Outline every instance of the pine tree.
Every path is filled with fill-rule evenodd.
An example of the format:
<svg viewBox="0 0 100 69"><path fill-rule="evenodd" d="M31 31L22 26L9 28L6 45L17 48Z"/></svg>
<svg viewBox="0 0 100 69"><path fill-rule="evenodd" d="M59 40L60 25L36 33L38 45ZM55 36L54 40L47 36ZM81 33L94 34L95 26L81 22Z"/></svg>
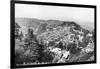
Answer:
<svg viewBox="0 0 100 69"><path fill-rule="evenodd" d="M18 39L19 37L19 30L21 27L17 24L19 23L15 23L15 38Z"/></svg>
<svg viewBox="0 0 100 69"><path fill-rule="evenodd" d="M42 53L42 48L38 43L37 38L36 40L36 35L32 34L34 33L33 29L28 29L28 33L26 34L25 43L25 48L26 50L30 49L30 51L29 56L28 56L31 61L34 62L39 61L40 56L43 56L39 53Z"/></svg>

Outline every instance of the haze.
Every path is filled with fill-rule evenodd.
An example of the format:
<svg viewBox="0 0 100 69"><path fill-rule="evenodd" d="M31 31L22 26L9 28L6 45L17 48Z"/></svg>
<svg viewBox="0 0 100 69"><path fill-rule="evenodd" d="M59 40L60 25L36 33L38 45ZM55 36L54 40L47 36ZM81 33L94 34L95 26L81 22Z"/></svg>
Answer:
<svg viewBox="0 0 100 69"><path fill-rule="evenodd" d="M66 7L54 6L40 5L36 5L22 4L15 4L15 17L19 18L17 17L24 18L34 18L46 20L54 20L69 21L74 21L78 23L83 26L88 26L94 28L94 9L92 8L86 8L72 7Z"/></svg>

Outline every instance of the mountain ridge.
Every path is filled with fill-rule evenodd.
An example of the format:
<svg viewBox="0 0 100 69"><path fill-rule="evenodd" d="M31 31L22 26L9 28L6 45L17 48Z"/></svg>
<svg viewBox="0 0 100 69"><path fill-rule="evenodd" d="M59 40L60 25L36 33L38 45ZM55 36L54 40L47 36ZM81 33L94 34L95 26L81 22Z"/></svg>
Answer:
<svg viewBox="0 0 100 69"><path fill-rule="evenodd" d="M74 23L79 26L80 25L80 27L81 27L90 31L93 29L90 25L92 24L89 25L89 26L85 24L79 25L81 24L76 23L78 22L71 21L67 21L55 20L50 20L52 19L48 20L44 20L35 18L15 18L15 22L19 24L19 25L27 28L31 28L35 29L40 25L43 23L52 24L59 24L57 25L62 24L64 23L62 22L69 23Z"/></svg>

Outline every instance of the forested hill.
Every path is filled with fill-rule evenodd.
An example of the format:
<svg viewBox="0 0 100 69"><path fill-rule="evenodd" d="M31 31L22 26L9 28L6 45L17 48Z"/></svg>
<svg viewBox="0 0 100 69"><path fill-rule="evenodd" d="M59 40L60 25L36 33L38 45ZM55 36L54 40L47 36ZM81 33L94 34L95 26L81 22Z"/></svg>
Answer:
<svg viewBox="0 0 100 69"><path fill-rule="evenodd" d="M16 18L15 21L15 46L16 64L31 64L52 63L63 63L74 62L89 61L93 61L94 59L94 35L95 37L94 31L95 33L94 29L91 33L91 31L84 28L80 25L73 21L69 21L51 20L42 20L38 19L22 18Z"/></svg>

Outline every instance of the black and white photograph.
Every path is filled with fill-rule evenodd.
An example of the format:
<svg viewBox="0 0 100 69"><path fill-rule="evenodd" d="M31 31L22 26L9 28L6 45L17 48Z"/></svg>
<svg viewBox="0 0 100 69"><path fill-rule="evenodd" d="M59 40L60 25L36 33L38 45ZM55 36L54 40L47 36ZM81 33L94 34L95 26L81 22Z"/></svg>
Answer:
<svg viewBox="0 0 100 69"><path fill-rule="evenodd" d="M18 66L24 66L33 65L34 68L34 65L40 65L59 64L68 64L73 63L90 62L95 62L96 60L96 46L95 23L95 10L94 5L92 9L92 7L87 7L71 6L66 4L66 6L54 5L40 4L42 3L36 4L26 4L16 3L15 1L14 6L14 44L15 42L14 51L15 57L13 58L15 61L15 65Z"/></svg>

